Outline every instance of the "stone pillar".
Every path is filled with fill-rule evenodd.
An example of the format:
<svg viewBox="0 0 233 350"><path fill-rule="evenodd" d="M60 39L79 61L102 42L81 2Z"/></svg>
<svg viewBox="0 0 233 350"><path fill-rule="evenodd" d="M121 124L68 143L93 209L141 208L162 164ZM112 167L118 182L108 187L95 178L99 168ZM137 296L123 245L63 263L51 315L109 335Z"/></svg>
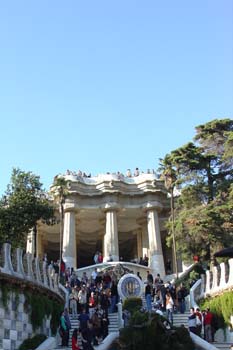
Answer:
<svg viewBox="0 0 233 350"><path fill-rule="evenodd" d="M137 252L138 262L141 256L142 257L143 257L142 248L142 232L143 231L139 230L137 232Z"/></svg>
<svg viewBox="0 0 233 350"><path fill-rule="evenodd" d="M76 249L77 249L76 245L76 241L75 220L75 211L73 210L68 210L70 211L65 211L64 218L64 222L63 243L63 261L65 262L66 266L71 268L72 266L75 270L77 267L77 254Z"/></svg>
<svg viewBox="0 0 233 350"><path fill-rule="evenodd" d="M37 258L41 258L42 260L43 256L43 250L42 237L42 233L37 231L36 240L36 256Z"/></svg>
<svg viewBox="0 0 233 350"><path fill-rule="evenodd" d="M148 236L147 227L148 226L144 225L142 227L142 257L144 257L146 255L148 258L149 243Z"/></svg>
<svg viewBox="0 0 233 350"><path fill-rule="evenodd" d="M35 253L35 233L34 229L31 229L29 233L27 235L27 239L26 252L32 254L33 257Z"/></svg>
<svg viewBox="0 0 233 350"><path fill-rule="evenodd" d="M110 253L112 256L113 261L119 261L119 244L118 240L117 219L117 214L116 209L112 208L110 208L106 210L106 231L104 236L103 249L103 255L105 263L108 260Z"/></svg>
<svg viewBox="0 0 233 350"><path fill-rule="evenodd" d="M151 208L150 204L147 208L147 227L148 231L149 249L149 266L152 270L154 274L160 273L160 274L162 278L165 274L164 261L162 249L160 230L159 225L159 221L158 217L157 208L153 206Z"/></svg>

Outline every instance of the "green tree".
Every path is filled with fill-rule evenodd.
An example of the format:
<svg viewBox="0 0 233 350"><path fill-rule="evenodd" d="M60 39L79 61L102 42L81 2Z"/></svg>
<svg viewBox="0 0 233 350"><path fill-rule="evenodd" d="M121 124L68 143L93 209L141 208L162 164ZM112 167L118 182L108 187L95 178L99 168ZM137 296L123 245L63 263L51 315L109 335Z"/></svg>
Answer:
<svg viewBox="0 0 233 350"><path fill-rule="evenodd" d="M60 228L59 251L60 249L60 262L62 259L62 252L63 240L64 220L64 207L65 199L68 193L68 189L67 187L68 181L62 176L55 176L52 187L50 192L53 196L56 203L58 204L59 208Z"/></svg>
<svg viewBox="0 0 233 350"><path fill-rule="evenodd" d="M233 174L232 170L233 166L233 153L232 149L233 131L233 121L229 119L224 119L220 120L214 120L203 125L196 127L196 135L193 142L190 142L166 155L161 161L160 171L166 180L166 174L170 172L174 173L175 179L174 186L178 185L181 189L181 194L176 203L174 229L178 248L183 254L184 259L193 255L198 255L208 260L213 252L220 247L232 244L233 234L232 190ZM170 222L168 226L172 232L172 223ZM168 239L171 245L171 235Z"/></svg>
<svg viewBox="0 0 233 350"><path fill-rule="evenodd" d="M54 208L50 203L47 195L45 191L42 187L39 176L36 175L31 172L25 172L17 168L13 168L10 184L8 185L7 190L0 200L0 243L8 242L12 244L12 246L20 246L25 247L27 235L30 229L36 226L38 220L41 220L47 223L51 223L54 218Z"/></svg>

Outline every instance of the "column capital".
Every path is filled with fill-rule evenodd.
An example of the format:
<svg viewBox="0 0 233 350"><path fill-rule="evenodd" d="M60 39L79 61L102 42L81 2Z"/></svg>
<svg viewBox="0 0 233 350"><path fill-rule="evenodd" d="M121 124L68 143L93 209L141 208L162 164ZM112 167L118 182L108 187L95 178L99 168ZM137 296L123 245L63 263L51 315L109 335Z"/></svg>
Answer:
<svg viewBox="0 0 233 350"><path fill-rule="evenodd" d="M115 212L119 211L120 207L118 203L114 202L108 202L110 203L106 203L103 207L104 212L111 211L117 211Z"/></svg>
<svg viewBox="0 0 233 350"><path fill-rule="evenodd" d="M149 201L147 202L143 205L144 212L145 211L156 210L156 211L160 212L163 208L162 204L160 202L156 201Z"/></svg>
<svg viewBox="0 0 233 350"><path fill-rule="evenodd" d="M64 205L64 210L65 214L67 212L78 212L78 210L75 205L76 204L72 203L66 202Z"/></svg>

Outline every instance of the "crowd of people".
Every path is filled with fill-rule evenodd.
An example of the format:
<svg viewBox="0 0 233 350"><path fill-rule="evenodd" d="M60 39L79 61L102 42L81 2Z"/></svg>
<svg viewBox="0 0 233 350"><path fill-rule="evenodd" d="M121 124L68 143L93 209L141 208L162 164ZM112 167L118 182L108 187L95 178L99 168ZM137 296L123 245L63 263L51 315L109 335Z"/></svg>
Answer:
<svg viewBox="0 0 233 350"><path fill-rule="evenodd" d="M119 300L116 277L112 271L99 272L97 266L93 271L89 277L84 270L80 278L73 269L65 268L63 261L59 267L59 262L51 262L50 265L53 269L53 273L57 276L60 270L60 278L64 281L65 287L69 294L69 309L65 309L60 318L60 333L62 340L62 346L67 346L69 341L69 331L71 327L69 313L73 319L79 319L79 329L74 329L72 340L72 350L80 349L77 340L81 339L82 345L84 350L91 350L93 345L99 345L108 334L109 319L107 314L117 312L117 304ZM181 283L178 287L174 284L169 282L164 283L159 273L155 277L147 270L147 277L145 281L145 291L146 311L150 312L155 312L166 317L169 323L173 325L173 316L174 312L184 313L186 309L185 297L189 294L187 290ZM208 342L213 342L216 329L216 316L208 309L201 311L198 309L191 308L188 318L188 324L189 330L199 336L203 336ZM101 263L103 260L102 252L97 251L93 258L95 264ZM130 316L126 310L123 314L125 326L128 323ZM142 279L138 271L137 276ZM144 265L148 262L145 258ZM111 256L108 261L112 261Z"/></svg>
<svg viewBox="0 0 233 350"><path fill-rule="evenodd" d="M190 332L191 332L201 337L203 333L203 335L204 339L209 342L214 342L214 335L216 331L218 328L218 321L216 315L210 311L209 307L205 310L200 311L199 307L195 309L192 307L190 309L190 314L188 317L188 325Z"/></svg>
<svg viewBox="0 0 233 350"><path fill-rule="evenodd" d="M93 345L98 345L108 334L109 319L108 316L109 312L113 313L117 311L118 293L116 280L112 274L107 272L99 272L96 267L89 277L87 275L85 271L80 278L74 271L67 269L65 271L65 287L69 294L69 305L70 317L79 320L79 329L75 330L72 340L72 350L78 349L78 345L76 340L74 339L80 336L84 350L90 350ZM67 346L69 339L69 326L70 320L66 321L68 312L64 311L61 316L60 321L60 333L62 340L62 346ZM97 252L99 257L100 252Z"/></svg>
<svg viewBox="0 0 233 350"><path fill-rule="evenodd" d="M113 174L111 175L118 175L116 176L120 179L124 179L125 177L129 177L129 178L138 176L145 173L148 174L156 174L154 169L147 169L146 172L139 170L139 169L137 166L133 172L132 173L131 169L127 169L126 173L124 175L122 172L118 171L115 173L106 172L107 175ZM83 171L79 170L76 172L77 171L72 171L68 169L67 168L65 175L70 175L85 178L90 178L92 177L91 173L87 173Z"/></svg>
<svg viewBox="0 0 233 350"><path fill-rule="evenodd" d="M187 290L182 284L177 287L169 282L166 283L165 284L158 273L155 279L154 279L151 273L147 270L147 280L145 288L145 292L146 308L148 312L155 312L161 315L165 316L171 325L173 324L173 316L174 312L178 312L183 313L186 311L186 307L185 298L188 294ZM216 315L211 312L210 309L202 310L201 312L199 308L194 309L194 307L190 308L190 313L188 317L188 323L189 331L194 333L199 336L203 336L204 339L209 342L214 342L214 335L218 327L218 323Z"/></svg>

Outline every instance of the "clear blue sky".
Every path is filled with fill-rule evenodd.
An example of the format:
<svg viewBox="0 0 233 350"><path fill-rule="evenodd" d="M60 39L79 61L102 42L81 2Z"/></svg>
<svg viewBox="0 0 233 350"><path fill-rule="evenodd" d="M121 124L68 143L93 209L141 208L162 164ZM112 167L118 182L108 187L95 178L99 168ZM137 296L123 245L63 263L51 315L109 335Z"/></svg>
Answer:
<svg viewBox="0 0 233 350"><path fill-rule="evenodd" d="M138 0L80 0L66 1L62 0L16 1L0 1L0 86L1 150L0 195L4 192L9 181L12 167L19 167L24 170L30 170L41 176L41 180L47 189L55 174L67 170L81 170L95 174L108 171L124 171L137 166L142 169L156 168L160 157L191 140L195 134L194 127L215 118L232 117L233 105L233 0L178 0L174 1Z"/></svg>

